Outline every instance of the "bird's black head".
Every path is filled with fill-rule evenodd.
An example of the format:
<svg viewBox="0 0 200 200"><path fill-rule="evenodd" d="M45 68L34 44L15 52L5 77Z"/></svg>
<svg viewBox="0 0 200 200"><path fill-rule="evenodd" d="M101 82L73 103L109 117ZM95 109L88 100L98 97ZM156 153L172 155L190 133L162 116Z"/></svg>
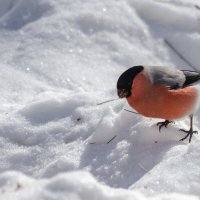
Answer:
<svg viewBox="0 0 200 200"><path fill-rule="evenodd" d="M119 78L117 82L117 91L119 98L122 98L131 96L131 88L133 80L136 76L137 74L141 72L144 68L143 66L136 66L132 67L127 70L123 73L122 74Z"/></svg>

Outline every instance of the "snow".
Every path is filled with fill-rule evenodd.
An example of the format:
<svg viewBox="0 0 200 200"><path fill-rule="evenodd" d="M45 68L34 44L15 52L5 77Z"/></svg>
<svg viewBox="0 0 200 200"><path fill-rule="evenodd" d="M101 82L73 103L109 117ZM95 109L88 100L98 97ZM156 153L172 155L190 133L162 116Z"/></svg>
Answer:
<svg viewBox="0 0 200 200"><path fill-rule="evenodd" d="M96 181L88 172L75 172L60 174L49 180L51 181L45 179L36 181L19 173L13 172L6 173L0 177L1 191L4 195L2 199L27 199L27 195L24 191L28 190L29 199L59 199L63 200L67 198L67 199L72 200L83 200L94 199L99 200L103 199L108 200L114 199L119 200L125 199L130 200L134 199L141 200L147 199L137 192L129 191L122 189L116 189L104 186ZM177 200L190 198L192 200L197 200L196 196L189 195L185 196L178 194L172 194L168 195L163 195L156 198L149 198L153 200L160 199L173 199Z"/></svg>
<svg viewBox="0 0 200 200"><path fill-rule="evenodd" d="M85 1L61 0L0 0L0 97L0 146L1 150L0 159L0 199L65 199L82 200L99 199L103 200L114 199L150 199L154 200L169 199L198 199L200 195L199 186L200 179L199 142L199 136L194 134L191 145L188 141L178 142L185 135L178 129L183 128L187 129L189 125L189 118L182 119L159 132L156 124L160 119L150 119L125 111L124 109L132 110L125 100L118 100L100 105L96 105L107 100L117 98L116 89L116 82L121 73L133 65L152 65L171 66L180 69L199 70L200 32L199 24L200 15L199 4L198 0L129 0L121 1L113 0L107 1L89 0ZM195 130L199 130L200 111L195 114ZM192 65L187 63L170 47L169 43L189 61Z"/></svg>
<svg viewBox="0 0 200 200"><path fill-rule="evenodd" d="M200 61L200 59L198 55L197 55L200 48L199 45L200 38L199 34L195 33L187 34L178 34L178 33L173 36L169 38L169 41L175 45L177 46L177 50L194 66L194 68L198 69L198 64ZM188 49L191 49L192 47L193 51L188 51Z"/></svg>

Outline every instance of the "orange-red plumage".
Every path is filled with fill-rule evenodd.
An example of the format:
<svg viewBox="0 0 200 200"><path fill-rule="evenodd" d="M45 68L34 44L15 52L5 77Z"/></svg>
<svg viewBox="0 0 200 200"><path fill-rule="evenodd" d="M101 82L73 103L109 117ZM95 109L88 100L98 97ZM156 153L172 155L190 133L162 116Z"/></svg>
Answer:
<svg viewBox="0 0 200 200"><path fill-rule="evenodd" d="M168 120L172 120L184 117L193 113L194 109L197 102L197 90L191 86L176 90L169 90L166 86L162 85L153 85L148 77L141 71L136 77L133 82L131 90L132 94L127 100L131 107L132 107L136 110L141 114L147 117L160 118Z"/></svg>

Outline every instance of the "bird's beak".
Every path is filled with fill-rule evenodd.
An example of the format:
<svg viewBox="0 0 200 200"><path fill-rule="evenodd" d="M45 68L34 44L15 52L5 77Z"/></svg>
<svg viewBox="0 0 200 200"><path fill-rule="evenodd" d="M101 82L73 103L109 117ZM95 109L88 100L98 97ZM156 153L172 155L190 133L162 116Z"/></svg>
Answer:
<svg viewBox="0 0 200 200"><path fill-rule="evenodd" d="M125 89L118 89L117 91L119 98L124 98L128 96L128 91Z"/></svg>

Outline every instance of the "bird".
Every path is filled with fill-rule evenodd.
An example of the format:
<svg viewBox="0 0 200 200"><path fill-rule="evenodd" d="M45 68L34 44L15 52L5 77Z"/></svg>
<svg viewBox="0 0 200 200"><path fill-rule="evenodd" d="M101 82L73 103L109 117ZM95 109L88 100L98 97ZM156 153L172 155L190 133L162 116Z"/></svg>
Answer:
<svg viewBox="0 0 200 200"><path fill-rule="evenodd" d="M190 120L190 130L181 129L179 130L187 134L179 141L183 141L188 138L190 144L193 134L198 132L193 130L193 114L197 111L199 104L199 97L200 91L198 85L200 78L200 73L197 71L184 70L180 70L174 67L160 66L148 66L140 65L138 66L134 66L128 69L119 76L117 83L117 93L119 98L125 98L130 106L140 114L143 116L151 118L159 118L165 120L157 123L160 132L163 127L167 128L168 124L172 123L176 120L180 119L184 117L189 116Z"/></svg>

